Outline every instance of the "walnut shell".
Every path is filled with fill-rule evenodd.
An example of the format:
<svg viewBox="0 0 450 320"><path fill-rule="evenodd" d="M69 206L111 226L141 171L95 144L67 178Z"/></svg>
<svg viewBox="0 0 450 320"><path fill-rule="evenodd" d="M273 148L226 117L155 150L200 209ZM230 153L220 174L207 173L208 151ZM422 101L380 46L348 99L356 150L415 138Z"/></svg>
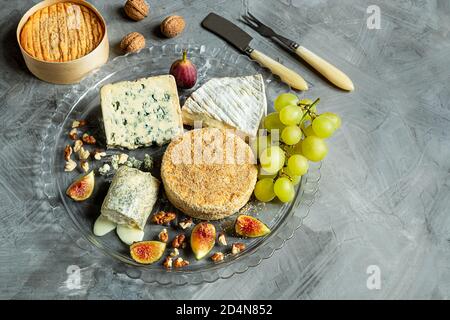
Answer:
<svg viewBox="0 0 450 320"><path fill-rule="evenodd" d="M132 19L136 21L139 21L143 19L148 16L149 12L149 6L145 0L127 0L127 1L124 7L124 10L127 16Z"/></svg>
<svg viewBox="0 0 450 320"><path fill-rule="evenodd" d="M168 38L172 38L177 36L182 33L185 27L185 22L183 18L183 17L175 15L168 17L164 19L160 26L162 34Z"/></svg>
<svg viewBox="0 0 450 320"><path fill-rule="evenodd" d="M145 47L145 39L143 35L137 32L132 32L123 37L123 38L120 43L120 46L121 50L127 53L130 52L135 52Z"/></svg>

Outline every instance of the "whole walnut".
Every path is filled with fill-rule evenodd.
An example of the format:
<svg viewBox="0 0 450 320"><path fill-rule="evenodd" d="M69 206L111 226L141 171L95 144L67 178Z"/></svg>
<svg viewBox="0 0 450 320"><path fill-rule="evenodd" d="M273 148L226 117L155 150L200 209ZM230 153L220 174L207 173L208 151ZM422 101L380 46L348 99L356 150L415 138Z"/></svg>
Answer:
<svg viewBox="0 0 450 320"><path fill-rule="evenodd" d="M185 27L185 22L182 16L173 15L164 19L160 26L162 34L168 38L172 38L177 36L182 33Z"/></svg>
<svg viewBox="0 0 450 320"><path fill-rule="evenodd" d="M127 53L130 52L135 52L145 47L145 39L143 35L137 32L132 32L123 37L123 38L120 43L120 46L121 50Z"/></svg>
<svg viewBox="0 0 450 320"><path fill-rule="evenodd" d="M139 21L143 19L148 16L149 12L149 6L145 0L127 0L127 1L124 7L124 10L127 16L132 19L136 21Z"/></svg>

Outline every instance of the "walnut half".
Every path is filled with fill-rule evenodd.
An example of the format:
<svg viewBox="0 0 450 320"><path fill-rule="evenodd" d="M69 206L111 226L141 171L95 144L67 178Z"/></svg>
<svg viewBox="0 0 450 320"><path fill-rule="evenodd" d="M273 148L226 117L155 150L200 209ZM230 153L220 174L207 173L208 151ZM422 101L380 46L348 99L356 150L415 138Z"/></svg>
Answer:
<svg viewBox="0 0 450 320"><path fill-rule="evenodd" d="M70 159L65 163L64 171L69 172L73 171L76 168L77 164L74 160Z"/></svg>
<svg viewBox="0 0 450 320"><path fill-rule="evenodd" d="M153 222L160 225L169 223L176 218L176 214L174 213L162 211L160 211L152 216L152 222Z"/></svg>
<svg viewBox="0 0 450 320"><path fill-rule="evenodd" d="M65 149L64 150L64 158L66 161L70 161L69 160L72 154L72 147L70 145L66 145Z"/></svg>
<svg viewBox="0 0 450 320"><path fill-rule="evenodd" d="M164 228L159 234L158 237L160 241L166 243L168 241L168 237L169 237L167 229Z"/></svg>
<svg viewBox="0 0 450 320"><path fill-rule="evenodd" d="M211 256L211 260L215 262L223 261L224 259L224 254L221 252L217 252L215 253Z"/></svg>
<svg viewBox="0 0 450 320"><path fill-rule="evenodd" d="M241 251L245 250L245 244L243 243L233 243L232 246L231 252L233 255L236 254L240 253Z"/></svg>
<svg viewBox="0 0 450 320"><path fill-rule="evenodd" d="M189 265L189 261L183 259L183 258L180 257L176 259L173 264L174 267L177 268L185 267L185 266Z"/></svg>
<svg viewBox="0 0 450 320"><path fill-rule="evenodd" d="M173 264L173 261L171 257L166 257L163 263L163 266L167 269L171 269Z"/></svg>
<svg viewBox="0 0 450 320"><path fill-rule="evenodd" d="M184 248L185 244L184 242L186 237L185 236L184 234L179 234L173 239L172 243L172 247L175 248L180 248L180 247Z"/></svg>

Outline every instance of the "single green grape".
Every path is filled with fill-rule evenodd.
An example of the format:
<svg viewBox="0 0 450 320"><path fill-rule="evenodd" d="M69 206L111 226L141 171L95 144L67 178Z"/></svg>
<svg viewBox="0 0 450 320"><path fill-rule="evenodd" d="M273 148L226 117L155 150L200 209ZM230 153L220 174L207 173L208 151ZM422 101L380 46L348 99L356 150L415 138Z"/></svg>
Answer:
<svg viewBox="0 0 450 320"><path fill-rule="evenodd" d="M289 202L293 200L295 196L295 191L293 183L286 177L279 177L275 182L274 187L274 191L275 195L279 198L280 201L285 202Z"/></svg>
<svg viewBox="0 0 450 320"><path fill-rule="evenodd" d="M334 123L336 129L340 128L341 127L341 123L342 121L339 115L330 112L326 112L320 115L326 117Z"/></svg>
<svg viewBox="0 0 450 320"><path fill-rule="evenodd" d="M281 94L276 98L274 102L274 106L275 110L279 112L280 111L285 107L289 105L296 105L298 101L298 97L294 94L290 93L284 93L282 94Z"/></svg>
<svg viewBox="0 0 450 320"><path fill-rule="evenodd" d="M290 177L289 178L294 186L298 184L301 180L301 176L294 175L289 169L287 166L283 168L283 172L287 175Z"/></svg>
<svg viewBox="0 0 450 320"><path fill-rule="evenodd" d="M292 105L289 105L281 110L279 114L279 118L281 122L282 123L287 126L290 126L299 124L302 118L303 114L303 113L300 107Z"/></svg>
<svg viewBox="0 0 450 320"><path fill-rule="evenodd" d="M279 114L278 112L274 112L269 114L264 118L263 123L264 128L268 130L270 132L273 130L278 130L281 132L285 127L285 126L280 120Z"/></svg>
<svg viewBox="0 0 450 320"><path fill-rule="evenodd" d="M295 154L288 158L287 166L289 169L289 171L293 174L297 176L301 176L305 174L308 170L309 166L307 158L302 155L296 154Z"/></svg>
<svg viewBox="0 0 450 320"><path fill-rule="evenodd" d="M328 148L324 140L316 136L307 136L302 142L302 154L309 160L315 162L321 161L327 154L328 152Z"/></svg>
<svg viewBox="0 0 450 320"><path fill-rule="evenodd" d="M336 128L334 122L331 120L326 116L319 115L319 116L314 119L312 123L312 128L316 136L320 138L327 138L329 137L335 132Z"/></svg>
<svg viewBox="0 0 450 320"><path fill-rule="evenodd" d="M263 151L260 156L260 160L261 168L269 174L274 174L280 170L284 166L285 158L285 153L280 147L276 146L271 146Z"/></svg>
<svg viewBox="0 0 450 320"><path fill-rule="evenodd" d="M274 199L275 195L274 190L274 183L273 179L269 178L265 178L263 179L258 181L255 186L254 193L256 198L260 201L264 202L268 202Z"/></svg>
<svg viewBox="0 0 450 320"><path fill-rule="evenodd" d="M302 137L302 133L300 128L297 126L286 126L288 127L284 128L281 134L281 138L284 143L288 145L292 145L296 144L300 141Z"/></svg>

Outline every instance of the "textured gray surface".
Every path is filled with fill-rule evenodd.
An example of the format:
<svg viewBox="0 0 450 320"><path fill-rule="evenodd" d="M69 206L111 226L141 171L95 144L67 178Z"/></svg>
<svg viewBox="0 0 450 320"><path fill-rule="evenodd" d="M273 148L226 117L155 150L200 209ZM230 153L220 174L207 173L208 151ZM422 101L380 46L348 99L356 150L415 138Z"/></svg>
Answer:
<svg viewBox="0 0 450 320"><path fill-rule="evenodd" d="M312 88L308 96L321 96L322 108L341 113L344 123L343 129L332 139L330 154L323 164L319 195L305 224L283 248L259 266L243 274L211 284L173 288L160 287L125 278L112 272L110 259L95 250L86 250L86 243L74 243L63 227L67 217L60 217L55 224L39 189L39 151L37 146L57 100L70 87L47 84L35 79L27 72L15 41L15 28L21 16L35 1L1 1L0 18L0 269L0 298L99 298L103 299L172 298L252 299L383 298L449 298L450 292L450 174L450 4L449 0L355 1L311 0L249 1L250 10L277 29L287 31L291 37L301 39L305 46L331 60L350 75L356 86L356 92L347 94L334 89L308 68L264 39L254 36L257 47L297 70L309 81ZM152 8L151 18L135 23L125 19L120 12L121 1L92 1L107 19L113 56L119 54L114 46L126 32L141 31L148 40L147 45L177 42L187 42L225 47L224 43L200 28L199 22L211 9L235 20L244 11L245 3L240 0L205 1L149 1ZM184 15L188 20L187 30L180 39L161 40L153 30L164 17L173 12ZM371 30L366 27L367 6L377 4L381 10L381 30ZM381 272L381 290L369 290L366 285L368 265L377 265ZM68 265L81 266L81 289L71 290L66 286Z"/></svg>

